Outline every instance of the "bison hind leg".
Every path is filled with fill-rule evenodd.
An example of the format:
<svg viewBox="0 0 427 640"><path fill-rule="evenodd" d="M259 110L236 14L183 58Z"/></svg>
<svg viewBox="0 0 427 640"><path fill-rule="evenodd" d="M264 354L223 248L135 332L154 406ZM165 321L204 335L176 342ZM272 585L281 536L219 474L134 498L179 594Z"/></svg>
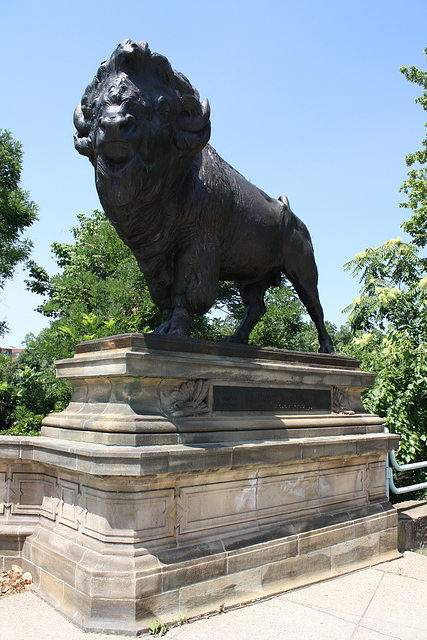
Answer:
<svg viewBox="0 0 427 640"><path fill-rule="evenodd" d="M292 284L316 327L320 346L319 353L334 353L333 343L325 327L322 307L319 299L318 286L318 273L311 241L308 231L304 224L289 210L285 216L285 231L283 239L283 252L284 260L281 269L285 275Z"/></svg>
<svg viewBox="0 0 427 640"><path fill-rule="evenodd" d="M265 314L266 308L264 301L264 296L267 289L271 284L271 277L251 283L239 283L239 289L242 300L245 306L245 311L244 318L234 334L224 339L225 342L232 343L247 344L249 339L250 334L261 317Z"/></svg>

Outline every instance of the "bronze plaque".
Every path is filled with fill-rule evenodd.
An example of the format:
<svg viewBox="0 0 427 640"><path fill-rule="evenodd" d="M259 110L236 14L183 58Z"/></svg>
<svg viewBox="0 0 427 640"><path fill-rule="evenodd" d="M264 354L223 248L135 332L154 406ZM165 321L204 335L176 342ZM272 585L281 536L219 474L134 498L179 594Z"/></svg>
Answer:
<svg viewBox="0 0 427 640"><path fill-rule="evenodd" d="M310 411L331 412L332 408L331 401L331 391L327 389L276 388L235 386L213 386L213 411L268 411L305 412Z"/></svg>

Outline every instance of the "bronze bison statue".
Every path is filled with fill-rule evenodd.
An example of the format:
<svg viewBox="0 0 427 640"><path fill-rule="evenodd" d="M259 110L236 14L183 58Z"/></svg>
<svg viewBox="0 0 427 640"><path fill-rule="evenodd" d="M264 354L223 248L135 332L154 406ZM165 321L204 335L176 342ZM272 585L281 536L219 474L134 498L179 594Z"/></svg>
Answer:
<svg viewBox="0 0 427 640"><path fill-rule="evenodd" d="M76 149L94 164L97 191L104 210L121 238L132 250L145 277L153 300L163 313L163 320L156 333L187 337L192 331L194 314L205 314L214 304L219 280L237 281L245 309L244 319L229 341L247 344L250 333L265 310L264 297L267 287L280 285L282 273L291 282L317 328L321 352L333 353L332 341L325 328L317 287L318 275L309 234L305 226L291 211L286 196L275 200L249 182L221 158L208 143L210 135L210 108L207 100L200 102L198 93L185 76L173 69L166 58L151 51L145 42L136 43L128 40L119 45L108 60L102 63L95 77L86 90L74 114Z"/></svg>

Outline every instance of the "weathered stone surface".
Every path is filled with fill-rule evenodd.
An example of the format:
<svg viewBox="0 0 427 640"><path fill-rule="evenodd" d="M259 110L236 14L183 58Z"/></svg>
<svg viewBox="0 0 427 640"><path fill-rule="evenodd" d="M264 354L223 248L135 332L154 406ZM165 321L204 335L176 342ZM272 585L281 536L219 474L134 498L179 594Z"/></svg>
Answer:
<svg viewBox="0 0 427 640"><path fill-rule="evenodd" d="M197 584L179 589L180 599L180 611L189 613L183 614L190 616L201 614L203 612L217 610L222 605L228 606L238 603L248 601L265 596L262 584L262 569L259 567L218 578L212 581L204 581Z"/></svg>
<svg viewBox="0 0 427 640"><path fill-rule="evenodd" d="M228 572L232 574L249 569L253 567L263 566L267 563L274 562L298 555L299 541L297 535L291 535L279 540L274 540L259 544L252 544L241 549L229 550L227 554L228 560Z"/></svg>
<svg viewBox="0 0 427 640"><path fill-rule="evenodd" d="M262 348L202 343L200 349L194 349L194 341L138 334L130 334L92 341L79 346L75 358L57 362L58 375L70 381L73 387L73 398L65 411L48 416L43 422L42 434L50 438L109 445L136 446L230 442L301 437L378 433L382 431L382 420L365 412L360 400L360 393L367 386L372 386L374 377L360 370L356 361L348 357L323 354L307 354ZM353 442L343 453L356 453L356 446ZM318 448L317 455L324 455Z"/></svg>
<svg viewBox="0 0 427 640"><path fill-rule="evenodd" d="M194 615L292 588L397 555L397 515L386 499L385 460L387 451L397 446L398 437L382 432L382 419L360 412L360 391L373 381L351 359L314 354L299 354L202 343L199 353L190 341L183 344L146 336L121 336L81 346L76 358L59 363L59 373L74 381L75 397L66 411L47 418L43 437L0 437L0 569L16 563L32 573L36 592L85 629L136 632L155 619L166 622L181 615ZM212 404L213 385L235 385L249 388L321 388L329 393L334 411L298 413L263 411L216 411ZM186 415L191 405L195 415Z"/></svg>
<svg viewBox="0 0 427 640"><path fill-rule="evenodd" d="M407 501L397 505L398 517L398 531L399 551L414 550L421 548L427 548L427 502L425 501Z"/></svg>
<svg viewBox="0 0 427 640"><path fill-rule="evenodd" d="M26 568L35 576L35 589L45 598L87 629L126 629L132 633L156 618L167 620L216 608L223 603L234 603L291 588L396 555L396 513L385 501L385 487L380 501L373 503L369 482L373 481L378 492L377 476L367 471L378 462L378 453L344 458L340 455L306 460L300 455L306 441L291 449L298 459L271 462L266 443L233 444L228 461L219 454L225 448L218 445L218 458L213 445L208 448L219 466L207 470L205 462L178 465L181 470L149 475L134 475L144 459L167 457L171 453L163 448L103 447L79 443L72 447L61 444L63 455L49 463L48 449L58 444L50 439L33 439L33 460L9 460L10 480L15 502L9 516L0 516L0 542L3 559L21 554ZM175 459L194 460L201 456L198 447L174 447ZM259 451L258 464L245 463L234 452L246 449ZM91 461L91 473L76 471L80 457ZM18 523L31 519L39 525L20 529ZM386 445L389 439L379 434L362 437L377 438ZM286 447L287 443L271 444L276 457L279 447ZM15 440L17 456L23 447ZM27 453L31 439L24 439ZM43 496L40 487L46 487L47 496ZM42 461L38 461L39 443ZM66 465L66 451L71 459Z"/></svg>
<svg viewBox="0 0 427 640"><path fill-rule="evenodd" d="M35 464L46 465L95 476L105 476L136 477L143 475L148 477L157 474L190 470L198 471L213 468L240 468L244 469L248 466L276 465L301 462L308 464L322 457L322 463L327 459L336 457L336 447L351 448L359 441L367 441L372 452L371 461L385 466L385 459L378 460L377 452L386 452L397 447L399 437L383 433L327 437L295 438L289 440L266 442L245 442L224 444L159 446L136 447L108 446L81 442L77 443L41 437L33 438L22 436L14 436L2 437L0 441L0 470L2 461L28 460ZM378 484L377 475L370 474L369 485L381 490L384 496L384 485ZM365 460L366 456L350 456L344 455L343 468L348 467L350 461ZM319 456L313 450L323 447L324 456ZM3 454L3 442L7 443L7 453ZM212 462L212 468L208 463L209 456Z"/></svg>
<svg viewBox="0 0 427 640"><path fill-rule="evenodd" d="M331 547L345 541L352 540L355 536L354 525L352 524L338 525L326 528L326 530L320 532L311 532L299 535L299 546L300 554L304 555L318 549L323 549Z"/></svg>
<svg viewBox="0 0 427 640"><path fill-rule="evenodd" d="M328 578L334 575L331 566L331 552L329 548L314 551L305 555L300 555L266 565L263 569L262 580L262 586L265 594L269 595L293 588L319 580Z"/></svg>
<svg viewBox="0 0 427 640"><path fill-rule="evenodd" d="M395 525L387 529L379 532L380 540L379 539L380 550L380 556L385 560L397 557L396 556L396 551L398 540L398 532Z"/></svg>
<svg viewBox="0 0 427 640"><path fill-rule="evenodd" d="M336 572L347 569L367 566L370 564L375 564L376 559L380 557L380 550L379 543L380 537L379 533L372 533L361 537L348 540L331 548L331 559L332 569Z"/></svg>

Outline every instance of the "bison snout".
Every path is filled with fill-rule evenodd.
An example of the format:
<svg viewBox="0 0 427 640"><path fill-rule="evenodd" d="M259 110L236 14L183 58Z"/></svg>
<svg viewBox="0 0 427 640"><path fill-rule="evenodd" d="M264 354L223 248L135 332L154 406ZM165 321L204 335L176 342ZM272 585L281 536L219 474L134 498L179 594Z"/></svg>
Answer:
<svg viewBox="0 0 427 640"><path fill-rule="evenodd" d="M99 123L99 127L102 137L106 140L118 140L132 136L135 133L137 126L135 117L130 114L119 114L106 115L101 118Z"/></svg>
<svg viewBox="0 0 427 640"><path fill-rule="evenodd" d="M119 112L115 112L105 114L100 118L97 133L97 144L98 150L105 158L114 163L121 163L126 161L133 153L133 142L136 137L136 132L137 126L136 119L130 114L123 114Z"/></svg>

